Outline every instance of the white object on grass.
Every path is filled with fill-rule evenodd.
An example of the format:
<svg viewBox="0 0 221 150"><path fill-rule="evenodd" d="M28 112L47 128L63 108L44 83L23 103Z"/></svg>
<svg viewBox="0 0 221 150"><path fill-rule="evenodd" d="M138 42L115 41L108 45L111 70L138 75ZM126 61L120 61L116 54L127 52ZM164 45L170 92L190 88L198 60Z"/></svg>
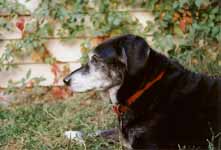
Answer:
<svg viewBox="0 0 221 150"><path fill-rule="evenodd" d="M83 139L84 134L80 131L66 131L64 134L64 136L68 138L69 139L74 140L80 143L80 144L84 144L85 142Z"/></svg>

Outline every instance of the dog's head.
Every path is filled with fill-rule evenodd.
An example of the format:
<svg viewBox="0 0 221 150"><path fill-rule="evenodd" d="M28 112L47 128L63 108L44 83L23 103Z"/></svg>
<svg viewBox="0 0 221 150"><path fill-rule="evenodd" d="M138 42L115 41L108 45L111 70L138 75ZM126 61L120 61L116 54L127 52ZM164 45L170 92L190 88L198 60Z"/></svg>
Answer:
<svg viewBox="0 0 221 150"><path fill-rule="evenodd" d="M89 53L89 60L87 64L76 70L63 79L66 85L70 86L73 91L80 92L84 92L90 90L106 90L117 85L121 85L124 79L125 75L133 76L140 72L144 67L147 61L149 52L149 47L147 43L146 43L144 39L138 36L130 35L123 35L106 41L102 43Z"/></svg>

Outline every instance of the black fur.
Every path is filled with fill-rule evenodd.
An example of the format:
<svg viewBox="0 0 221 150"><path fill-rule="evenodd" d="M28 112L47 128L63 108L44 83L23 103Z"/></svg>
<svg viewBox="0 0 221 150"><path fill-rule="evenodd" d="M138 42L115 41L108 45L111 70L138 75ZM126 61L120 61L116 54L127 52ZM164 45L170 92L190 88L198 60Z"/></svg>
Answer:
<svg viewBox="0 0 221 150"><path fill-rule="evenodd" d="M178 63L151 49L145 41L141 37L130 35L125 35L107 41L99 45L94 51L108 63L116 62L116 65L124 63L124 67L127 67L124 76L124 81L118 92L117 97L119 103L125 105L125 101L138 90L142 88L144 84L154 79L161 71L166 70L165 74L161 80L156 83L140 97L135 103L131 105L130 110L122 115L120 118L120 129L124 137L131 145L135 149L178 149L177 145L193 145L200 146L200 149L207 149L208 144L206 139L211 139L211 127L215 133L221 132L221 78L214 78L187 70ZM123 56L124 52L126 55L126 60Z"/></svg>

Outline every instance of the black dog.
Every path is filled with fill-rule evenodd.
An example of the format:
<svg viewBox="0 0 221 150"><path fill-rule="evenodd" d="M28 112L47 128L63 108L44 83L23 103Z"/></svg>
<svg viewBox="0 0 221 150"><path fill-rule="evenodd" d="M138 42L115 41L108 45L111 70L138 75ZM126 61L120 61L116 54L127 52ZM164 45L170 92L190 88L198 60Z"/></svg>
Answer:
<svg viewBox="0 0 221 150"><path fill-rule="evenodd" d="M82 92L90 90L99 90L108 91L112 102L114 106L114 110L118 115L120 130L127 147L133 149L178 149L178 144L183 145L193 145L198 146L202 149L207 149L208 144L207 139L212 139L211 128L215 134L221 131L221 78L210 77L202 74L194 73L186 69L176 62L155 51L146 43L144 39L138 36L130 35L124 35L106 41L95 48L89 55L89 60L88 64L73 72L63 80L76 92Z"/></svg>

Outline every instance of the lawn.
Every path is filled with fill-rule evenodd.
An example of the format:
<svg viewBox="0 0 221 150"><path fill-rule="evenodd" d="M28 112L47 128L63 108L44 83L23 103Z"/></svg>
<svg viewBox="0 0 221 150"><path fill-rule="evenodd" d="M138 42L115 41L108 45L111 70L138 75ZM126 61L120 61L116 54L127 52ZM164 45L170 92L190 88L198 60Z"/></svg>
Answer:
<svg viewBox="0 0 221 150"><path fill-rule="evenodd" d="M116 150L121 149L120 144L113 141L103 139L100 137L93 138L85 137L85 144L80 144L73 140L69 140L64 137L64 132L68 130L79 130L85 133L90 133L95 131L99 129L108 129L114 127L116 127L117 123L116 117L114 115L111 110L111 106L107 102L103 100L95 93L88 93L86 94L74 94L74 96L66 100L52 101L38 101L34 100L25 101L19 100L19 102L15 102L8 107L0 106L0 149L7 150L21 150L19 149L36 150L81 150L85 149L94 150L109 150Z"/></svg>
<svg viewBox="0 0 221 150"><path fill-rule="evenodd" d="M76 94L66 99L59 99L54 97L45 90L43 97L42 94L35 91L38 96L30 96L35 93L28 92L32 94L25 97L21 96L22 91L17 92L20 96L8 106L0 105L0 150L122 150L121 143L110 139L104 139L101 137L95 137L85 136L84 139L85 143L81 144L74 140L70 140L64 137L64 132L69 130L80 131L86 134L95 133L95 131L109 129L116 127L118 123L115 114L112 112L110 103L107 99L101 98L100 94L95 92ZM213 142L217 140L217 135L214 134L211 139L208 139L208 150L215 150ZM195 150L194 147L177 146L179 150Z"/></svg>

